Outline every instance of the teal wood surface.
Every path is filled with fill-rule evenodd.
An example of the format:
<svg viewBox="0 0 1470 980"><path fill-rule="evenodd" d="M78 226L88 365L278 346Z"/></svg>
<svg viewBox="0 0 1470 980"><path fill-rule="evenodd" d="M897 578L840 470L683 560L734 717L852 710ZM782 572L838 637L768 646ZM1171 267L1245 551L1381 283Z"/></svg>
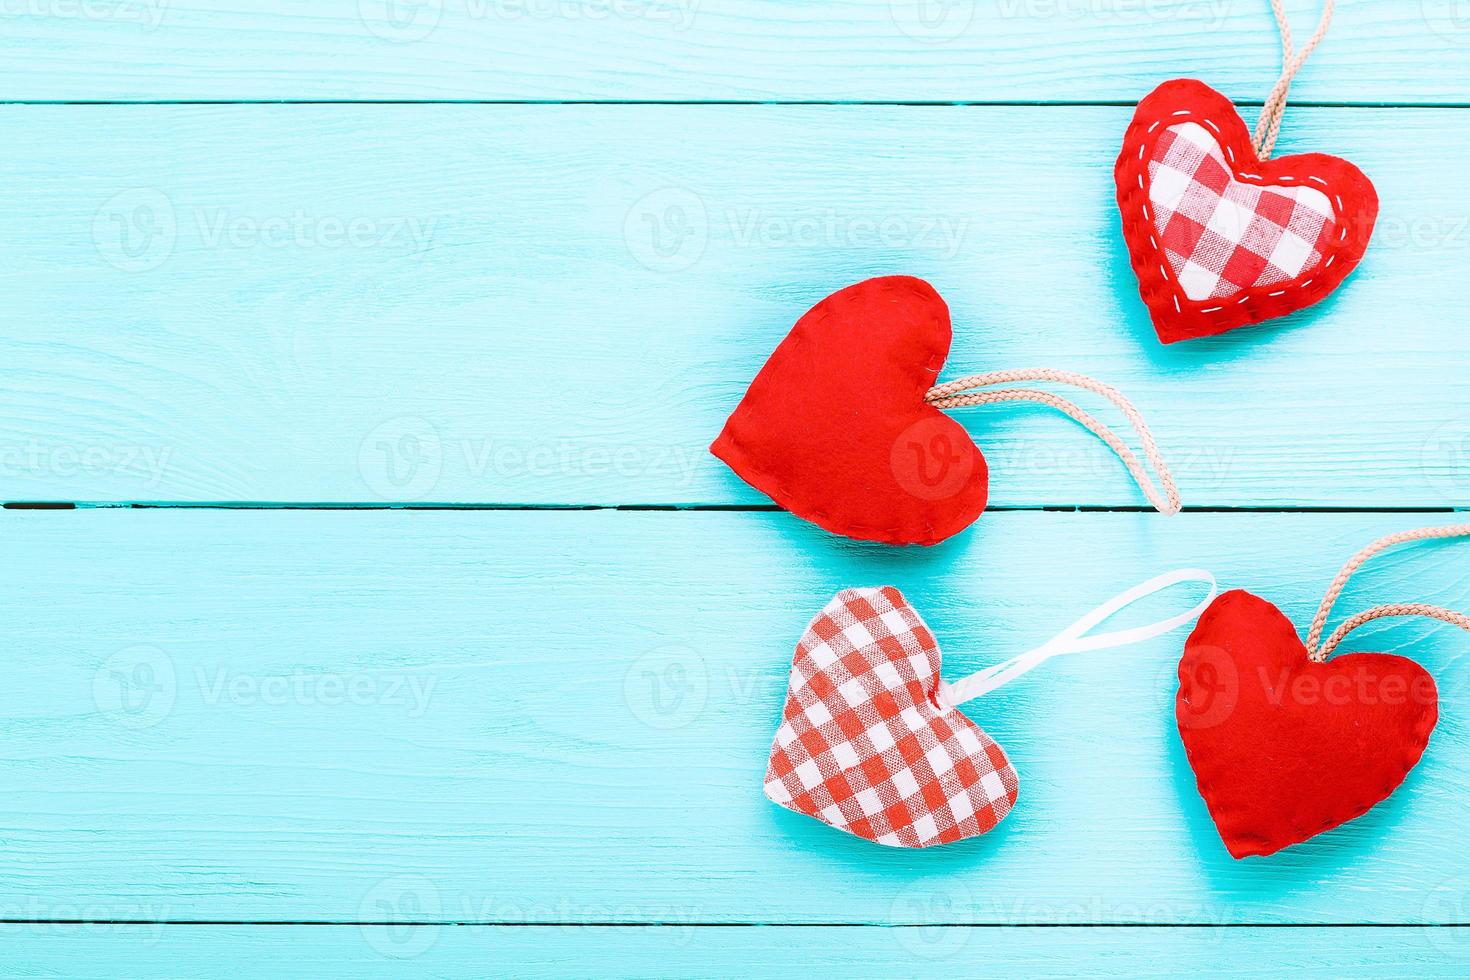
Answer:
<svg viewBox="0 0 1470 980"><path fill-rule="evenodd" d="M240 980L297 975L373 978L492 976L541 977L585 976L612 977L748 975L799 980L815 976L919 976L934 972L1067 979L1082 976L1119 980L1188 976L1212 980L1314 976L1437 980L1463 977L1470 954L1470 930L1425 928L1276 930L1241 928L1136 929L816 928L564 928L353 926L325 927L137 927L60 925L43 928L0 927L8 968L19 976L112 980L118 975L101 964L123 955L130 976L157 978L218 975L222 966Z"/></svg>
<svg viewBox="0 0 1470 980"><path fill-rule="evenodd" d="M1394 650L1419 659L1440 679L1443 716L1426 757L1400 792L1362 819L1270 860L1232 861L1213 832L1183 757L1171 712L1183 632L1132 649L1059 660L969 707L1022 773L1021 803L996 832L967 845L914 853L877 847L770 805L759 788L797 637L811 616L842 586L895 584L912 598L946 649L952 679L1038 645L1101 601L1163 570L1205 564L1228 586L1254 589L1304 625L1341 560L1361 542L1407 523L1401 515L992 513L963 537L927 552L845 544L779 513L178 511L9 512L3 589L15 677L5 711L0 777L7 789L0 909L85 908L102 920L372 920L376 903L420 909L423 920L511 922L1106 923L1457 923L1470 868L1461 830L1470 812L1470 637L1410 620L1362 631L1349 648ZM1470 568L1452 544L1387 557L1345 596L1341 614L1410 595L1461 607L1470 604ZM1134 625L1198 601L1184 589L1126 617Z"/></svg>
<svg viewBox="0 0 1470 980"><path fill-rule="evenodd" d="M1274 325L1166 349L1154 341L1120 242L1110 169L1133 103L1164 78L1193 75L1250 104L1270 90L1280 54L1266 0L49 0L0 1L0 503L62 501L76 510L0 509L0 648L13 680L0 709L0 975L33 977L550 976L1462 977L1470 968L1470 636L1412 619L1370 625L1347 645L1414 656L1438 679L1442 718L1422 762L1396 794L1361 819L1269 859L1230 860L1198 797L1171 718L1182 632L1129 649L1061 660L967 707L1021 771L1021 803L999 829L974 843L918 853L877 848L771 805L759 789L796 639L811 615L841 587L889 583L902 587L941 639L951 679L1037 645L1100 601L1165 569L1196 565L1275 601L1303 628L1340 563L1374 536L1470 511L1470 350L1463 299L1470 260L1470 15L1459 0L1341 0L1330 37L1294 85L1278 154L1324 150L1354 160L1375 180L1384 210L1363 267L1332 300ZM940 548L893 550L835 539L769 507L704 450L750 379L799 314L834 288L897 271L930 278L950 302L956 331L947 375L1031 365L1077 369L1118 385L1145 411L1195 510L1170 520L1148 513L1117 461L1081 429L1040 407L992 407L963 414L991 464L993 513ZM1337 618L1379 602L1414 599L1470 608L1467 546L1444 543L1385 554L1348 588ZM1128 614L1138 623L1193 601L1186 589ZM1317 15L1317 0L1287 0L1300 41Z"/></svg>
<svg viewBox="0 0 1470 980"><path fill-rule="evenodd" d="M1280 68L1275 28L1265 0L708 0L263 0L9 0L0 11L0 92L6 100L276 100L280 99L547 100L1135 101L1163 78L1199 76L1236 99L1264 100ZM1465 104L1470 98L1470 20L1459 0L1340 0L1332 34L1294 89L1296 99L1331 102ZM1301 36L1308 36L1320 8L1316 0L1287 0Z"/></svg>
<svg viewBox="0 0 1470 980"><path fill-rule="evenodd" d="M1470 201L1463 178L1464 113L1453 109L1304 109L1293 113L1282 150L1332 148L1373 173L1385 202L1378 238L1359 272L1329 301L1284 322L1166 349L1155 339L1121 246L1111 173L1127 107L421 106L7 106L0 117L14 137L0 152L9 180L0 185L0 279L9 285L0 355L11 381L0 389L0 465L5 500L589 504L764 504L705 450L746 385L797 317L829 291L869 276L905 272L930 278L951 303L956 329L948 373L1043 365L1083 371L1122 387L1146 412L1192 505L1447 507L1470 502L1470 335L1460 328L1470 240ZM990 458L996 505L1141 505L1142 497L1104 446L1049 409L1003 405L964 413Z"/></svg>

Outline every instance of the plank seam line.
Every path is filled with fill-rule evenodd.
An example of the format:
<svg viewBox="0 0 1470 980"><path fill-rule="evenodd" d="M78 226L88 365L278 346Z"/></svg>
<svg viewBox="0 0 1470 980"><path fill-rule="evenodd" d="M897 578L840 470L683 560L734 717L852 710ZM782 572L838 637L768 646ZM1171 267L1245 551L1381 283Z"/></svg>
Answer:
<svg viewBox="0 0 1470 980"><path fill-rule="evenodd" d="M5 510L93 510L126 509L146 510L297 511L420 511L429 512L462 511L508 512L527 511L570 512L622 511L626 512L783 513L775 504L585 504L437 503L377 504L347 502L169 502L147 503L117 502L12 501L0 505ZM1281 514L1453 514L1470 511L1470 507L1438 506L1261 505L1186 505L1180 513L1209 514L1242 513ZM1145 505L1039 504L1035 505L996 505L986 508L991 513L1107 513L1154 514L1153 508Z"/></svg>
<svg viewBox="0 0 1470 980"><path fill-rule="evenodd" d="M1044 923L948 922L916 923L846 922L719 922L651 921L566 922L476 920L434 920L412 921L388 920L270 920L82 919L34 919L0 918L0 925L78 925L236 927L317 927L361 928L365 927L564 928L850 928L912 929L947 928L1018 929L1352 929L1470 928L1470 923L1352 923L1348 922L1300 923L1263 922L1225 923L1198 922L1178 923L1132 922Z"/></svg>
<svg viewBox="0 0 1470 980"><path fill-rule="evenodd" d="M1011 99L981 100L884 100L794 99L790 100L698 99L292 99L263 99L0 99L0 105L69 106L221 106L244 105L317 106L402 106L463 105L505 106L671 106L776 107L786 106L921 107L1011 107L1034 108L1137 107L1138 100L1033 100ZM1470 101L1431 102L1327 101L1293 100L1292 108L1344 109L1470 109ZM1262 107L1262 100L1233 100L1241 108Z"/></svg>

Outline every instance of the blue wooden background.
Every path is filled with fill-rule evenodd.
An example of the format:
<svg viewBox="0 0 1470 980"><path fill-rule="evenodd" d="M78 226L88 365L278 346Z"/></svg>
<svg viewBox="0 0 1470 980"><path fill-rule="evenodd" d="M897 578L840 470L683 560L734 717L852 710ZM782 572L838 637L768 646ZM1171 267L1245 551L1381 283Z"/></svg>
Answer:
<svg viewBox="0 0 1470 980"><path fill-rule="evenodd" d="M1280 51L1266 0L16 0L0 4L0 477L4 646L13 684L0 706L0 972L29 976L781 975L1464 976L1470 967L1470 641L1445 629L1402 621L1366 628L1353 645L1414 655L1440 679L1443 718L1423 762L1397 795L1359 821L1268 860L1231 861L1197 797L1170 716L1180 634L1110 655L1059 663L976 704L972 715L1010 751L1026 785L1020 808L991 836L928 853L879 850L769 805L759 785L794 640L835 589L892 582L911 594L944 642L952 677L1026 649L1109 595L1169 567L1201 564L1305 621L1340 562L1374 536L1470 509L1470 341L1463 308L1470 262L1470 9L1456 0L1342 0L1333 33L1298 81L1278 153L1320 150L1351 157L1378 183L1384 214L1363 267L1333 299L1276 325L1167 349L1156 343L1128 269L1111 200L1111 165L1133 102L1163 78L1193 74L1247 104L1270 89ZM994 511L935 550L890 550L838 540L773 510L704 451L746 384L798 314L837 286L899 271L930 278L952 305L957 333L949 373L1040 364L1088 372L1125 388L1153 422L1192 510L1172 520L1152 515L1106 450L1048 411L1006 406L966 414L993 467ZM1409 597L1470 606L1470 562L1453 544L1386 555L1348 589L1344 609ZM1304 34L1317 3L1288 3Z"/></svg>

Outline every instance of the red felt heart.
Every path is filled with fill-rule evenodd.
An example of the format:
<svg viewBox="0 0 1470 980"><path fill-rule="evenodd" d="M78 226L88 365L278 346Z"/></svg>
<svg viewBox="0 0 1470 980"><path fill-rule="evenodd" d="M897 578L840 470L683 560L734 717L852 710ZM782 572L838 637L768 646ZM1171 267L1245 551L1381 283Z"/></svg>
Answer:
<svg viewBox="0 0 1470 980"><path fill-rule="evenodd" d="M1350 162L1323 154L1303 154L1262 162L1255 153L1247 127L1227 98L1195 79L1164 82L1140 103L1126 134L1115 171L1123 233L1140 289L1160 339L1166 343L1218 333L1283 315L1319 301L1336 288L1361 260L1376 221L1378 201L1371 181Z"/></svg>
<svg viewBox="0 0 1470 980"><path fill-rule="evenodd" d="M1236 858L1268 854L1303 841L1361 815L1395 790L1421 757L1437 719L1437 692L1432 677L1414 661L1393 655L1366 652L1337 656L1324 663L1313 662L1291 623L1273 604L1239 589L1221 595L1201 617L1187 644L1180 666L1176 716L1186 753L1209 811L1229 852Z"/></svg>
<svg viewBox="0 0 1470 980"><path fill-rule="evenodd" d="M806 313L772 354L710 449L744 480L793 513L839 535L894 544L934 544L966 528L985 510L988 482L985 460L961 425L924 401L945 361L952 338L948 307L931 285L917 278L897 276L869 279L828 296Z"/></svg>

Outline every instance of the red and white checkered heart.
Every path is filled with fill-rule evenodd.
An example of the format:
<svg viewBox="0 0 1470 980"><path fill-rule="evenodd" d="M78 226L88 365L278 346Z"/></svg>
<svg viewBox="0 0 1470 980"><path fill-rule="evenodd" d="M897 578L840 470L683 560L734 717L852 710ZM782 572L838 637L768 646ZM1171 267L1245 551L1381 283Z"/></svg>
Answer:
<svg viewBox="0 0 1470 980"><path fill-rule="evenodd" d="M1265 161L1258 158L1244 123L1228 99L1198 81L1183 79L1164 83L1141 102L1125 137L1115 172L1123 231L1140 289L1160 338L1166 343L1213 334L1286 314L1318 301L1334 290L1361 260L1376 220L1378 202L1372 183L1350 162L1323 154L1306 154Z"/></svg>
<svg viewBox="0 0 1470 980"><path fill-rule="evenodd" d="M1218 139L1200 123L1190 121L1166 128L1153 146L1148 163L1148 194L1154 225L1165 254L1185 295L1191 300L1229 299L1250 288L1276 285L1294 279L1322 262L1327 247L1346 232L1335 221L1333 204L1318 186L1247 183L1234 177Z"/></svg>
<svg viewBox="0 0 1470 980"><path fill-rule="evenodd" d="M923 847L954 842L986 833L1008 814L1018 796L1018 777L1000 747L956 708L944 704L939 694L941 654L930 631L896 588L849 589L838 594L809 625L796 650L782 723L777 731L765 780L765 793L773 802L879 844L901 847Z"/></svg>

